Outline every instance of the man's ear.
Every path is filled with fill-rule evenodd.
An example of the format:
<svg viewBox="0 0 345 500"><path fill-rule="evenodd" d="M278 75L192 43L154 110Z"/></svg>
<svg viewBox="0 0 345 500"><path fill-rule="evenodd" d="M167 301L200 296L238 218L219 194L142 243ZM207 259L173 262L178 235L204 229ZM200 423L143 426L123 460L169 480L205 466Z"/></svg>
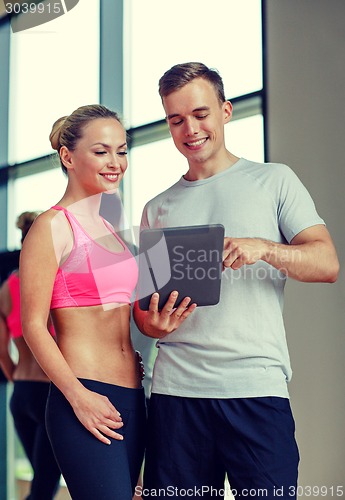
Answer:
<svg viewBox="0 0 345 500"><path fill-rule="evenodd" d="M63 164L67 169L71 169L73 164L72 157L71 153L67 147L63 146L61 146L59 154L60 154L60 157L61 161Z"/></svg>
<svg viewBox="0 0 345 500"><path fill-rule="evenodd" d="M224 123L228 123L231 120L233 108L232 103L229 101L225 101L223 104L224 119Z"/></svg>

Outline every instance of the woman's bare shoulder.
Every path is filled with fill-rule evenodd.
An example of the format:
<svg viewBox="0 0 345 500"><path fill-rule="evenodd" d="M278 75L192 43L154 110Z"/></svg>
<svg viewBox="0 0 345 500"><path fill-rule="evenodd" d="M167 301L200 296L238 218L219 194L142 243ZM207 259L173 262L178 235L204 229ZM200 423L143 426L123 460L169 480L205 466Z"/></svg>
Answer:
<svg viewBox="0 0 345 500"><path fill-rule="evenodd" d="M68 222L63 212L55 210L51 208L38 215L30 229L31 234L35 233L42 237L47 236L51 237L53 233L58 234L64 233L68 230L69 226Z"/></svg>
<svg viewBox="0 0 345 500"><path fill-rule="evenodd" d="M28 255L30 259L34 255L38 258L43 258L46 260L50 257L54 257L59 261L60 258L65 249L67 242L71 239L70 232L70 228L67 220L63 212L52 209L48 209L40 214L35 220L30 229L23 243L21 254L21 262Z"/></svg>

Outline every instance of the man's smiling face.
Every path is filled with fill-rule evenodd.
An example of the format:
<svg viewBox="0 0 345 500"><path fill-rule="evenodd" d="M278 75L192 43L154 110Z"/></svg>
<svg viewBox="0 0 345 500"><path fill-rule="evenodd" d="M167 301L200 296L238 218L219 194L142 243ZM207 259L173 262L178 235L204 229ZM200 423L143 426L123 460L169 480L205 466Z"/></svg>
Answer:
<svg viewBox="0 0 345 500"><path fill-rule="evenodd" d="M231 104L227 101L223 103L220 102L214 86L203 78L197 78L180 89L171 93L163 98L163 103L170 132L176 147L187 159L190 167L200 164L210 164L217 161L217 156L225 149L224 138L224 125L230 120L232 111Z"/></svg>

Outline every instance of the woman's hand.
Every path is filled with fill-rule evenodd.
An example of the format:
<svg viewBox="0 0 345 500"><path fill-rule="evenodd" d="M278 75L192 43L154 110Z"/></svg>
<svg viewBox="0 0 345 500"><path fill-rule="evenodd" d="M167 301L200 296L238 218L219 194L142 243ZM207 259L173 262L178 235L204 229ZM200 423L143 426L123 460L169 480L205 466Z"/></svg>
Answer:
<svg viewBox="0 0 345 500"><path fill-rule="evenodd" d="M71 403L71 404L77 417L87 430L91 432L97 439L106 444L111 444L111 441L107 437L119 440L123 439L122 435L114 431L114 429L120 429L123 425L121 415L112 404L107 397L84 388L85 389L75 402Z"/></svg>
<svg viewBox="0 0 345 500"><path fill-rule="evenodd" d="M179 306L175 308L175 304L178 297L178 291L173 291L170 295L167 301L161 311L158 310L159 296L158 292L153 294L150 301L149 310L144 312L141 323L141 331L147 335L156 338L161 338L176 330L197 307L195 303L190 304L191 300L189 297L185 297L182 301Z"/></svg>

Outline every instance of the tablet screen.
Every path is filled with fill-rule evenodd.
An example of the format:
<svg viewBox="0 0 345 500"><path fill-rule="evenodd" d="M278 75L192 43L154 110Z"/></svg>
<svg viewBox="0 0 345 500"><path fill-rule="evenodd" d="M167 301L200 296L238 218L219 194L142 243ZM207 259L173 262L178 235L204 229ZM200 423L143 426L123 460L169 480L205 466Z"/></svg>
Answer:
<svg viewBox="0 0 345 500"><path fill-rule="evenodd" d="M140 234L138 295L140 308L144 310L148 309L151 296L154 292L160 293L159 310L163 307L171 292L177 290L179 294L176 306L180 303L184 297L189 296L199 306L215 305L219 302L220 296L222 269L222 260L224 236L224 226L220 224L163 228L161 229L145 229Z"/></svg>

